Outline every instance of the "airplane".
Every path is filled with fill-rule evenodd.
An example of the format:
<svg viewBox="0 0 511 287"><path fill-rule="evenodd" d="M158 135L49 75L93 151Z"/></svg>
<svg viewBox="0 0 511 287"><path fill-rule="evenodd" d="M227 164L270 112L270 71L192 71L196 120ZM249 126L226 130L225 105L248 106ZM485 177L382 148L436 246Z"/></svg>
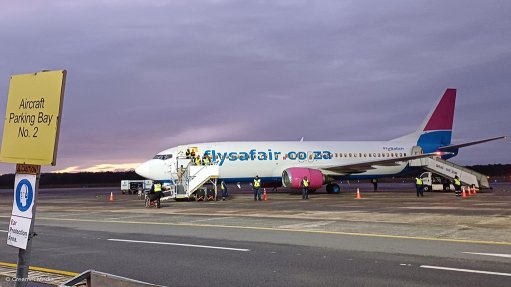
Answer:
<svg viewBox="0 0 511 287"><path fill-rule="evenodd" d="M459 148L495 140L507 138L502 136L457 144L451 144L456 95L456 89L448 88L438 100L431 111L416 131L398 138L385 141L302 141L271 141L195 143L177 146L161 151L153 158L143 163L135 169L136 173L145 178L169 183L180 165L188 166L184 155L187 149L192 150L201 155L209 155L214 163L219 166L219 179L229 183L252 182L257 174L266 186L281 186L298 189L304 176L307 176L310 182L309 188L313 191L326 185L327 193L338 193L341 189L336 182L342 180L369 179L396 176L409 170L408 160L429 157L451 158L458 154Z"/></svg>

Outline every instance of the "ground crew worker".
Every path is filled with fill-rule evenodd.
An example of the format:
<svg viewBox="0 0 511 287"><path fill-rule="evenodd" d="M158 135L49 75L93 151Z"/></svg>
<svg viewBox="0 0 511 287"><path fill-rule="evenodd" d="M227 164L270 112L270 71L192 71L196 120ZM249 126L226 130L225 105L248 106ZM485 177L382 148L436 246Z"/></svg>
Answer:
<svg viewBox="0 0 511 287"><path fill-rule="evenodd" d="M190 159L191 157L191 153L189 149L187 149L185 154L186 158L186 159Z"/></svg>
<svg viewBox="0 0 511 287"><path fill-rule="evenodd" d="M459 197L462 195L461 188L461 181L460 181L458 176L455 176L454 180L455 194L458 198Z"/></svg>
<svg viewBox="0 0 511 287"><path fill-rule="evenodd" d="M417 197L422 196L423 196L423 182L421 178L417 177L415 178L416 182L416 189Z"/></svg>
<svg viewBox="0 0 511 287"><path fill-rule="evenodd" d="M302 189L302 199L308 199L308 195L309 191L308 188L310 184L310 183L306 176L305 176L302 181L301 183Z"/></svg>
<svg viewBox="0 0 511 287"><path fill-rule="evenodd" d="M258 201L257 200L261 201L260 186L261 188L261 179L260 179L257 174L253 182L254 200L254 201Z"/></svg>
<svg viewBox="0 0 511 287"><path fill-rule="evenodd" d="M377 191L378 181L376 178L373 178L371 181L373 185L373 192L376 192Z"/></svg>
<svg viewBox="0 0 511 287"><path fill-rule="evenodd" d="M152 186L149 195L149 200L154 201L156 201L156 207L159 208L161 207L160 203L160 199L162 195L162 186L159 182L155 181Z"/></svg>
<svg viewBox="0 0 511 287"><path fill-rule="evenodd" d="M200 155L197 155L195 158L195 165L197 166L201 165L201 160Z"/></svg>
<svg viewBox="0 0 511 287"><path fill-rule="evenodd" d="M221 183L222 200L224 200L224 202L227 197L228 197L227 188L226 184L225 183L223 179L221 182Z"/></svg>
<svg viewBox="0 0 511 287"><path fill-rule="evenodd" d="M203 162L205 166L206 164L206 166L210 164L210 160L208 156L205 154L203 157Z"/></svg>

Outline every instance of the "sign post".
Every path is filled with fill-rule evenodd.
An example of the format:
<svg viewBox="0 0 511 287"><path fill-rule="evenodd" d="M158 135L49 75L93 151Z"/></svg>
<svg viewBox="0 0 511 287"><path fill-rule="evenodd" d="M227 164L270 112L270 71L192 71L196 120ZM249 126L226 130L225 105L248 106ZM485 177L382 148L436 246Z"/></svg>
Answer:
<svg viewBox="0 0 511 287"><path fill-rule="evenodd" d="M7 244L14 247L19 248L15 287L22 287L27 286L31 252L33 239L35 235L34 228L37 197L41 165L55 165L66 75L66 70L58 70L56 71L44 71L36 73L11 76L0 156L0 162L17 163L16 170L13 206L8 233Z"/></svg>

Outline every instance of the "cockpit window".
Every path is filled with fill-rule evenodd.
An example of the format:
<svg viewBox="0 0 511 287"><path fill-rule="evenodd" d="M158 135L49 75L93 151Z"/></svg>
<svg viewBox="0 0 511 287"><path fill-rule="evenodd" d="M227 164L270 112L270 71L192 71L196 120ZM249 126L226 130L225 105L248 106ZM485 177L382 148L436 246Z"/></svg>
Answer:
<svg viewBox="0 0 511 287"><path fill-rule="evenodd" d="M152 158L155 159L166 160L172 158L172 154L163 155L159 154L156 155Z"/></svg>

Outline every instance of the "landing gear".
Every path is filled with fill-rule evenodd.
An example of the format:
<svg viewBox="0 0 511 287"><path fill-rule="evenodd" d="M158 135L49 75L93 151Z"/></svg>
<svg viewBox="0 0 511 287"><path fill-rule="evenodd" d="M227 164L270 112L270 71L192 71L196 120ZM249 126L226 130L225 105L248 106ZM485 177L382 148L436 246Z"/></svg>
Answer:
<svg viewBox="0 0 511 287"><path fill-rule="evenodd" d="M334 183L330 183L326 185L326 189L327 193L332 194L338 194L340 192L340 188L338 184Z"/></svg>

